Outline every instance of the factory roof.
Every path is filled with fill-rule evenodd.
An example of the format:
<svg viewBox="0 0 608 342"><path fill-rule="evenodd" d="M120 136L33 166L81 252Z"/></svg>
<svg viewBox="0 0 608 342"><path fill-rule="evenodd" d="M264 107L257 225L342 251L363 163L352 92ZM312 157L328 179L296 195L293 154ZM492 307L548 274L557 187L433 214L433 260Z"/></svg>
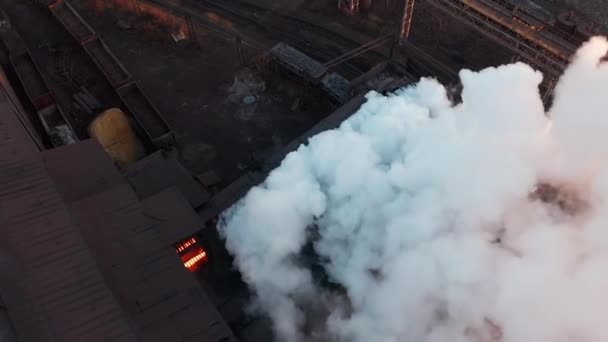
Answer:
<svg viewBox="0 0 608 342"><path fill-rule="evenodd" d="M0 294L7 309L16 339L20 341L90 341L111 338L117 341L136 341L135 335L119 305L106 284L93 256L48 173L38 149L29 137L3 95L0 101L0 187L0 231Z"/></svg>
<svg viewBox="0 0 608 342"><path fill-rule="evenodd" d="M165 241L172 243L178 242L185 237L194 235L204 227L204 224L198 215L190 207L187 200L179 189L175 187L170 187L156 194L142 200L144 214L156 222L157 226Z"/></svg>
<svg viewBox="0 0 608 342"><path fill-rule="evenodd" d="M4 95L0 92L0 297L6 310L15 340L22 341L235 341L235 337L195 278L186 270L172 245L177 235L200 228L192 208L177 190L168 189L142 202L96 141L91 140L46 151L40 151L30 138ZM189 226L174 232L168 230L178 225ZM157 213L163 200L172 202Z"/></svg>
<svg viewBox="0 0 608 342"><path fill-rule="evenodd" d="M125 176L140 198L145 198L156 194L168 188L173 187L177 188L194 208L201 206L209 199L210 195L192 176L183 166L178 160L162 151L158 151L138 161L129 167L125 174Z"/></svg>

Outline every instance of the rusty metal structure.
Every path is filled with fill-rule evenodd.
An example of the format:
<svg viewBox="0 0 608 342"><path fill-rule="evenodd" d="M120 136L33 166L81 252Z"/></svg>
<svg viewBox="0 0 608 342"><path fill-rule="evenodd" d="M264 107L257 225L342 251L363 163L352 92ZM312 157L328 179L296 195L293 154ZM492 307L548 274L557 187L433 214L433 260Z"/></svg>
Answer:
<svg viewBox="0 0 608 342"><path fill-rule="evenodd" d="M19 34L14 30L5 30L0 34L0 38L7 46L9 53L9 64L26 95L28 101L32 106L39 121L44 131L49 137L51 146L60 146L77 142L79 139L69 119L58 102L42 76L40 69L33 59L29 51L25 46ZM4 80L4 73L2 70L2 77ZM10 45L5 43L10 41Z"/></svg>
<svg viewBox="0 0 608 342"><path fill-rule="evenodd" d="M561 72L576 49L576 44L573 39L548 25L526 15L506 1L496 0L427 0L431 5L457 19L473 27L485 35L548 72Z"/></svg>
<svg viewBox="0 0 608 342"><path fill-rule="evenodd" d="M404 8L404 12L401 25L400 37L407 39L409 36L411 29L415 0L405 0Z"/></svg>
<svg viewBox="0 0 608 342"><path fill-rule="evenodd" d="M67 0L57 0L49 4L48 8L69 33L81 46L102 73L123 102L128 112L148 139L157 147L163 148L170 146L173 142L173 132L157 109L133 80L130 74L105 43L73 8Z"/></svg>
<svg viewBox="0 0 608 342"><path fill-rule="evenodd" d="M566 67L570 58L575 52L580 40L545 21L532 13L528 13L511 2L504 0L426 0L428 4L471 27L514 53L519 58L545 73L546 77L543 86L546 98L551 93L556 79ZM409 37L413 15L414 0L405 0L404 12L402 21L400 38L405 39Z"/></svg>
<svg viewBox="0 0 608 342"><path fill-rule="evenodd" d="M93 30L74 9L68 1L58 1L50 4L48 6L51 11L61 22L67 29L70 34L80 43L86 42L87 40L91 39L95 36L95 32Z"/></svg>

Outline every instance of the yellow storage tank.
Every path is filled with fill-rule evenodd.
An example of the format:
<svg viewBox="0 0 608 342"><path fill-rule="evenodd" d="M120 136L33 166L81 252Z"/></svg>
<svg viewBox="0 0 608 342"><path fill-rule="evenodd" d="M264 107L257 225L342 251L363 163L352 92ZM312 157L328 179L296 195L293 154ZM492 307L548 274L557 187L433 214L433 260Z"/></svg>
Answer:
<svg viewBox="0 0 608 342"><path fill-rule="evenodd" d="M111 108L102 113L90 124L89 129L90 136L96 138L111 158L120 166L124 168L144 156L144 150L142 145L129 123L128 118L123 111L117 108Z"/></svg>

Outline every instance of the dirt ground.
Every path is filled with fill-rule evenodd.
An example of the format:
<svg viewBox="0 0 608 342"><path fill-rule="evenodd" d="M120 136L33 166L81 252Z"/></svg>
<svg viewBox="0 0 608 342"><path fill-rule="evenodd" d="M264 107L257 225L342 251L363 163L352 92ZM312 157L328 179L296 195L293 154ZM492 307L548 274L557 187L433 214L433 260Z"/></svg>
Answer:
<svg viewBox="0 0 608 342"><path fill-rule="evenodd" d="M604 27L604 33L608 33L608 3L604 0L586 0L582 1L578 0L542 0L556 3L560 5L564 6L564 9L571 8L575 9L582 14L586 15L588 17L598 24Z"/></svg>
<svg viewBox="0 0 608 342"><path fill-rule="evenodd" d="M118 58L133 75L176 133L182 162L195 174L212 169L227 183L238 177L251 154L257 157L268 155L299 135L330 112L330 108L316 99L313 94L296 83L287 80L279 75L263 73L239 65L234 42L224 40L209 34L204 46L196 46L187 42L176 44L168 31L160 26L155 28L149 18L142 19L122 13L95 10L88 1L77 1L75 5L84 18L104 39ZM116 23L120 20L129 24L132 29L122 29Z"/></svg>

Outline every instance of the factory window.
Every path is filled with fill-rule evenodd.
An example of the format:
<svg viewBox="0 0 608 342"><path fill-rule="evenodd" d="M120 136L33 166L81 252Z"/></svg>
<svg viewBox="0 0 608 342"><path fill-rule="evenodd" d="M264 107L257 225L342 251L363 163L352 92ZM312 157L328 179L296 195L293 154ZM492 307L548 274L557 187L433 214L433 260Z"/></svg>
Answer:
<svg viewBox="0 0 608 342"><path fill-rule="evenodd" d="M207 253L203 247L198 243L198 239L196 237L192 237L179 243L174 246L183 263L186 268L192 272L196 272L201 266L208 262L208 257Z"/></svg>
<svg viewBox="0 0 608 342"><path fill-rule="evenodd" d="M193 245L197 242L196 238L193 237L177 245L176 250L178 253L182 253L183 252L187 249Z"/></svg>
<svg viewBox="0 0 608 342"><path fill-rule="evenodd" d="M199 247L194 253L187 256L183 256L182 259L185 267L192 272L197 271L201 266L207 262L207 254L205 250Z"/></svg>

